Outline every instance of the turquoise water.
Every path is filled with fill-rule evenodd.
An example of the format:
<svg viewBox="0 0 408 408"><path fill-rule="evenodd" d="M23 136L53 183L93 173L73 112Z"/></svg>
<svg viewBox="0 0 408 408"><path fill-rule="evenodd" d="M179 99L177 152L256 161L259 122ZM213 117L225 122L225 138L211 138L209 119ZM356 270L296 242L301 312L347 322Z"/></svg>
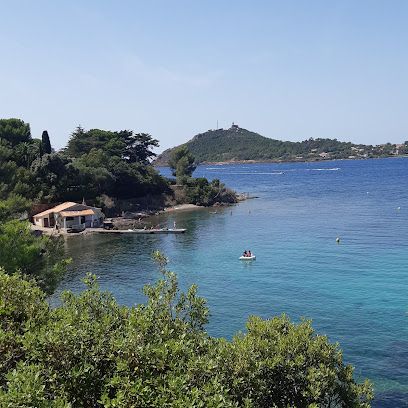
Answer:
<svg viewBox="0 0 408 408"><path fill-rule="evenodd" d="M151 252L158 248L170 258L170 268L178 273L182 289L196 282L201 295L207 298L212 316L208 328L211 335L230 337L239 330L244 330L247 317L253 313L266 318L284 312L297 322L302 316L311 318L316 329L341 345L346 361L355 365L357 378L368 377L375 383L376 396L375 407L408 407L408 159L386 159L380 160L313 163L200 166L194 175L218 178L237 191L249 192L260 197L229 208L205 210L174 214L159 221L171 225L175 219L178 226L188 228L187 234L170 236L100 236L70 237L66 243L67 252L75 260L60 289L82 290L80 279L87 271L98 274L102 288L112 291L121 303L131 305L145 300L140 290L144 284L155 281L160 275L150 259ZM237 260L244 249L251 249L257 256L256 262L248 263ZM340 244L336 244L336 236L341 238Z"/></svg>

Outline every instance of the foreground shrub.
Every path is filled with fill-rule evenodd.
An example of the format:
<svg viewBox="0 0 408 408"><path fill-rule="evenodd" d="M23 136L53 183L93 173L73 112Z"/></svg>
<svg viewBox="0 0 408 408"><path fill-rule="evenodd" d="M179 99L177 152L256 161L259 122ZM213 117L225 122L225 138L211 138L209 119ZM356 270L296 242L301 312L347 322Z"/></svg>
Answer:
<svg viewBox="0 0 408 408"><path fill-rule="evenodd" d="M246 334L239 334L231 341L209 337L204 328L209 316L205 300L197 295L197 288L193 285L187 293L179 293L176 276L165 270L166 259L159 254L155 255L162 268L163 278L154 285L146 287L147 303L131 307L119 306L111 294L99 290L96 279L89 275L85 281L87 289L77 296L69 292L62 295L62 305L50 311L42 291L31 282L0 272L0 362L0 407L11 407L369 407L372 395L370 383L358 384L353 380L351 367L343 364L341 352L337 345L331 345L326 337L315 334L309 322L294 324L285 316L264 320L254 317L249 320Z"/></svg>
<svg viewBox="0 0 408 408"><path fill-rule="evenodd" d="M52 293L55 289L66 269L69 260L63 259L63 241L61 237L52 237L44 236L38 237L33 234L29 223L24 221L14 220L9 221L0 222L0 265L7 273L12 274L18 271L23 275L30 279L35 279L37 283L42 289L48 293Z"/></svg>

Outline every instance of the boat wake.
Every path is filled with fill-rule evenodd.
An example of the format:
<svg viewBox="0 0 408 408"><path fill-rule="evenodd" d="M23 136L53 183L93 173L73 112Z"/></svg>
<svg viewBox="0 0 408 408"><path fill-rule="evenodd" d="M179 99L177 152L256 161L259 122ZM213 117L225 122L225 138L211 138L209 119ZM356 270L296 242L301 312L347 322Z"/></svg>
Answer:
<svg viewBox="0 0 408 408"><path fill-rule="evenodd" d="M315 168L311 169L305 169L308 171L338 171L341 169L339 168Z"/></svg>
<svg viewBox="0 0 408 408"><path fill-rule="evenodd" d="M217 170L215 171L222 170L227 170L227 168L225 167L209 167L205 169L208 170Z"/></svg>
<svg viewBox="0 0 408 408"><path fill-rule="evenodd" d="M282 175L285 173L283 172L232 172L227 174L240 175Z"/></svg>

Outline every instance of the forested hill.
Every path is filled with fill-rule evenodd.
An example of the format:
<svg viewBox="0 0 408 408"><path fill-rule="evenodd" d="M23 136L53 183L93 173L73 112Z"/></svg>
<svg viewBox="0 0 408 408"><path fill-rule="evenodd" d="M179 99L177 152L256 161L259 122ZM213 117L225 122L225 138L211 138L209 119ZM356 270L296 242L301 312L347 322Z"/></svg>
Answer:
<svg viewBox="0 0 408 408"><path fill-rule="evenodd" d="M365 145L357 145L350 142L341 142L335 139L310 139L300 142L282 141L268 138L254 132L233 125L228 129L210 130L195 136L185 144L194 156L197 163L206 162L228 162L252 160L257 161L300 161L355 158L385 157L404 154L408 153L408 144L397 145L393 144L387 144L375 146ZM156 165L167 165L170 155L176 147L165 151L154 161Z"/></svg>

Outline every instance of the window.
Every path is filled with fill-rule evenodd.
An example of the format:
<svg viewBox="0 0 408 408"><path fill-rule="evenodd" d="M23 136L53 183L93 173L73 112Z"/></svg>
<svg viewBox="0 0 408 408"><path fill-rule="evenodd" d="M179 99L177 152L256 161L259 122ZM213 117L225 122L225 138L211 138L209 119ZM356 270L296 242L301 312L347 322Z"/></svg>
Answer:
<svg viewBox="0 0 408 408"><path fill-rule="evenodd" d="M74 217L66 217L66 221L73 221L74 219Z"/></svg>

